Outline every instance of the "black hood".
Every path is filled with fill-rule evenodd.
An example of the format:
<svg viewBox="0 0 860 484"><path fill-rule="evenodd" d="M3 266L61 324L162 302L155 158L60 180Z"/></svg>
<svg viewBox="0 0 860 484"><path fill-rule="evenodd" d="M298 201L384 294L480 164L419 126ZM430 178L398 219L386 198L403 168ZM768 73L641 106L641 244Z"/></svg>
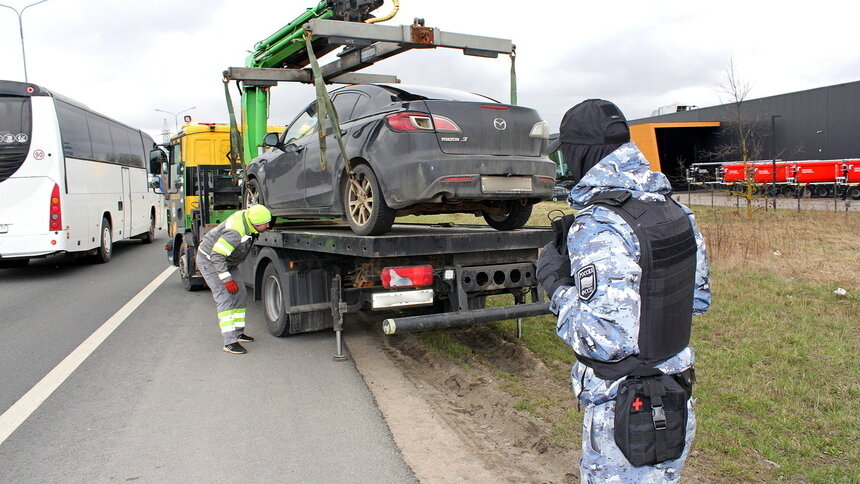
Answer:
<svg viewBox="0 0 860 484"><path fill-rule="evenodd" d="M578 182L590 169L606 156L614 151L623 144L630 141L629 127L623 114L616 105L608 101L600 99L590 99L578 104L567 111L562 120L560 127L559 141L564 158L569 168L574 182Z"/></svg>

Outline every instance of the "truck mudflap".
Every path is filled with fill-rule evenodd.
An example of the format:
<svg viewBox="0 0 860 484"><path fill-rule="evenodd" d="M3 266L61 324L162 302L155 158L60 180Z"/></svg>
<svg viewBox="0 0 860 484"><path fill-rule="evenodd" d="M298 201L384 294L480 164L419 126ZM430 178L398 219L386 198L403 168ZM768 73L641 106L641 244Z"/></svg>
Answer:
<svg viewBox="0 0 860 484"><path fill-rule="evenodd" d="M399 333L456 327L495 321L521 318L549 314L549 302L538 302L540 303L521 304L510 306L425 315L383 320L383 332L388 335Z"/></svg>

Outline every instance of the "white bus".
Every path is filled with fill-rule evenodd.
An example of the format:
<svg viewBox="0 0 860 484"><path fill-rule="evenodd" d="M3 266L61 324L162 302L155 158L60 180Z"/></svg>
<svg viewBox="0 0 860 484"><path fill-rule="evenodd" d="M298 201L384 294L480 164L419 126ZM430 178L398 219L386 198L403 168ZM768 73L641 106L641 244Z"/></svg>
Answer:
<svg viewBox="0 0 860 484"><path fill-rule="evenodd" d="M0 80L0 267L25 266L32 258L61 253L89 256L94 262L107 262L111 257L113 241L138 237L146 244L154 240L156 228L161 226L163 201L149 172L161 170L157 165L148 170L149 151L155 147L155 142L149 135L94 112L77 102L33 84Z"/></svg>

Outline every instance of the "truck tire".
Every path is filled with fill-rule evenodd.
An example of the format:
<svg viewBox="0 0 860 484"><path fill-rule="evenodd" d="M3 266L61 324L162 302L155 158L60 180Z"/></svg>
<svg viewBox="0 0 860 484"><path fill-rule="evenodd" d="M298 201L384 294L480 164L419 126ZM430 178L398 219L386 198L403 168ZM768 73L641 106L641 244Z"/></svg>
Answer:
<svg viewBox="0 0 860 484"><path fill-rule="evenodd" d="M155 233L156 229L155 224L155 215L153 211L150 216L150 223L149 230L140 237L143 244L148 244L152 243L155 239Z"/></svg>
<svg viewBox="0 0 860 484"><path fill-rule="evenodd" d="M488 225L496 230L505 231L513 230L521 228L525 225L531 216L533 205L526 202L516 200L505 204L507 214L503 215L497 215L484 212L483 216Z"/></svg>
<svg viewBox="0 0 860 484"><path fill-rule="evenodd" d="M205 281L202 276L196 276L197 269L195 259L196 254L193 247L184 243L180 250L178 265L179 269L179 274L185 290L191 292L197 291L202 289L206 286Z"/></svg>
<svg viewBox="0 0 860 484"><path fill-rule="evenodd" d="M387 206L377 178L370 166L362 164L355 167L351 176L346 179L342 196L346 218L353 231L359 235L380 235L388 232L393 224L395 216L395 211Z"/></svg>
<svg viewBox="0 0 860 484"><path fill-rule="evenodd" d="M848 196L856 200L860 199L860 187L851 187L848 192Z"/></svg>
<svg viewBox="0 0 860 484"><path fill-rule="evenodd" d="M265 269L262 281L262 291L261 291L264 316L270 333L277 337L288 336L290 327L289 315L286 311L285 302L285 292L286 288L283 275L277 268L276 263L270 263Z"/></svg>
<svg viewBox="0 0 860 484"><path fill-rule="evenodd" d="M112 247L113 243L112 238L112 230L110 222L107 217L103 217L100 230L100 245L95 254L91 257L91 261L95 263L106 263L111 259L112 253Z"/></svg>

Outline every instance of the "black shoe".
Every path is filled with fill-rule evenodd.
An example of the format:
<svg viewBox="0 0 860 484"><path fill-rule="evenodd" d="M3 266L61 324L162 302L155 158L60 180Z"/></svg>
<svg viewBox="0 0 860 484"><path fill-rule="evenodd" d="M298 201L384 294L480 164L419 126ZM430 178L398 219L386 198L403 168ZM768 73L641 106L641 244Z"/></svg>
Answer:
<svg viewBox="0 0 860 484"><path fill-rule="evenodd" d="M241 344L237 343L232 343L224 346L223 349L224 351L233 354L243 354L247 352L245 348Z"/></svg>
<svg viewBox="0 0 860 484"><path fill-rule="evenodd" d="M255 340L254 338L243 333L238 336L238 341L241 342L254 342Z"/></svg>

